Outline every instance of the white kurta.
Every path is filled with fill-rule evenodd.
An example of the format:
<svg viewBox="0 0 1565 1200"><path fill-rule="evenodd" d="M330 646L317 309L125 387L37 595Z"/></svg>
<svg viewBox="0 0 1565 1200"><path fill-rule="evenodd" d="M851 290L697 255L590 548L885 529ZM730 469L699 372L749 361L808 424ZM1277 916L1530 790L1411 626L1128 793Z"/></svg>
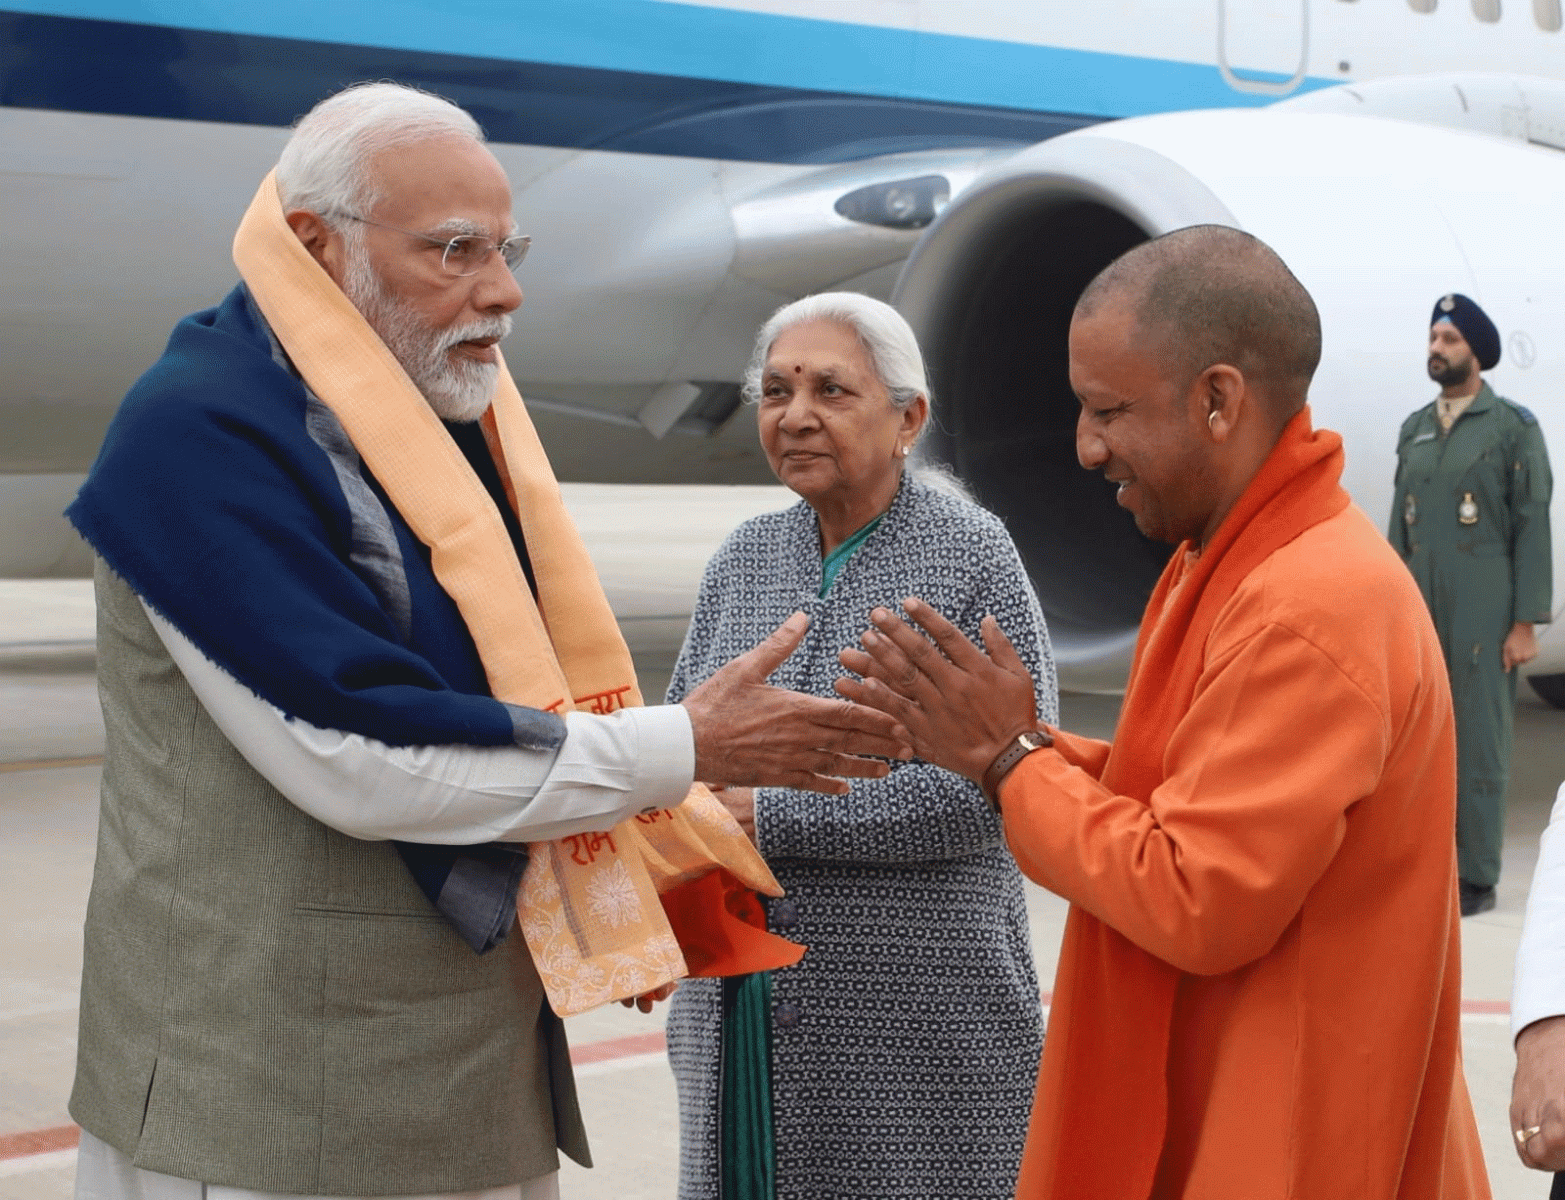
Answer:
<svg viewBox="0 0 1565 1200"><path fill-rule="evenodd" d="M1565 784L1561 785L1541 841L1516 960L1511 1010L1511 1027L1513 1039L1527 1026L1539 1020L1565 1014Z"/></svg>
<svg viewBox="0 0 1565 1200"><path fill-rule="evenodd" d="M317 728L267 703L214 664L169 623L147 607L148 617L206 711L253 768L293 803L324 824L356 838L461 845L501 841L546 841L590 830L606 830L640 812L677 805L689 791L694 774L694 745L688 715L680 705L623 709L606 716L574 712L566 715L567 737L557 750L473 746L393 747L361 735Z"/></svg>

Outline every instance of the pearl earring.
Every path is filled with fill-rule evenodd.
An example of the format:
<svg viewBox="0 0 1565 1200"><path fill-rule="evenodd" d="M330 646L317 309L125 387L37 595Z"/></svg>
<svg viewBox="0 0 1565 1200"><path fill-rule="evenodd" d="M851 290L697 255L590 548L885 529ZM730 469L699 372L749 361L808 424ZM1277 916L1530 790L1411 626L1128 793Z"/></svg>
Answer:
<svg viewBox="0 0 1565 1200"><path fill-rule="evenodd" d="M910 450L910 446L905 445L901 447L901 453L904 458L909 454Z"/></svg>

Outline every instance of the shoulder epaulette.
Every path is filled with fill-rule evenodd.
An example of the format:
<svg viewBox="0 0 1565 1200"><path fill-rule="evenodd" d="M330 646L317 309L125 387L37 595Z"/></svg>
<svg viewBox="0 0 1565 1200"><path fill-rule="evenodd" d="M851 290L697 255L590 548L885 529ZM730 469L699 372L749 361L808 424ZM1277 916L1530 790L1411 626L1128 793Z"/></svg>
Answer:
<svg viewBox="0 0 1565 1200"><path fill-rule="evenodd" d="M1537 425L1537 418L1529 409L1515 402L1505 398L1501 398L1503 403L1512 408L1525 425Z"/></svg>

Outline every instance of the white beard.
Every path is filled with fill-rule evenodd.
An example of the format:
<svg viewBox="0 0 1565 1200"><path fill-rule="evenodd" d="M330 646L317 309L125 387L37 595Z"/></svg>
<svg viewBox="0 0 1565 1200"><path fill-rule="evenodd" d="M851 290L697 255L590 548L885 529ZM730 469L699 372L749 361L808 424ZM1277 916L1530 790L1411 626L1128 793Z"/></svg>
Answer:
<svg viewBox="0 0 1565 1200"><path fill-rule="evenodd" d="M450 350L459 343L476 338L508 336L513 322L508 314L441 330L432 328L391 294L375 271L362 247L350 247L342 290L395 357L438 416L451 422L466 423L477 421L490 406L498 374L498 364L451 356Z"/></svg>

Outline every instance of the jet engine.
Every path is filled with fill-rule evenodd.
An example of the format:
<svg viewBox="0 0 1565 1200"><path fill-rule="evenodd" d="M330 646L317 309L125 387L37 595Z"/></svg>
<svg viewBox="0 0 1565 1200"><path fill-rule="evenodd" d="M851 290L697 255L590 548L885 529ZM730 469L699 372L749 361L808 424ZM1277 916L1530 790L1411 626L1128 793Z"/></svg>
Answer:
<svg viewBox="0 0 1565 1200"><path fill-rule="evenodd" d="M1077 464L1073 435L1079 406L1067 379L1067 334L1075 300L1088 281L1113 258L1143 240L1195 223L1218 223L1248 230L1274 247L1315 297L1323 322L1324 356L1311 393L1314 421L1344 433L1348 456L1345 485L1378 525L1388 520L1397 432L1404 418L1435 395L1424 366L1429 313L1441 294L1461 291L1481 302L1506 340L1502 363L1488 376L1497 392L1531 408L1560 464L1565 449L1565 153L1524 134L1508 139L1399 120L1277 106L1270 109L1179 113L1118 122L1061 136L1013 155L956 196L919 242L898 280L894 299L918 333L931 365L937 423L924 452L950 465L1009 526L1039 591L1065 686L1108 690L1122 685L1141 612L1170 549L1145 539L1115 501L1115 488ZM1542 637L1538 672L1565 672L1565 632L1558 621ZM1557 605L1563 602L1560 506L1554 514Z"/></svg>

